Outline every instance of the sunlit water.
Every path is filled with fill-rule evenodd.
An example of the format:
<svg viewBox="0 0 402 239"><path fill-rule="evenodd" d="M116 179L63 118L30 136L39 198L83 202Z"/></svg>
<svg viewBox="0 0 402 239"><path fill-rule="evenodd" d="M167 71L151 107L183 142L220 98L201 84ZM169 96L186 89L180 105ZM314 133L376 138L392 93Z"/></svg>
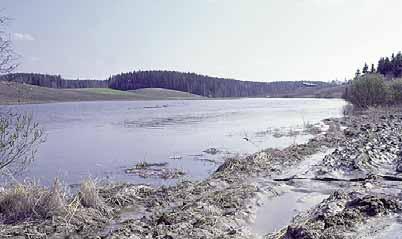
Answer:
<svg viewBox="0 0 402 239"><path fill-rule="evenodd" d="M268 147L277 147L282 148L294 143L306 141L310 136L297 136L277 138L263 132L276 128L299 128L308 123L317 123L326 117L340 117L345 102L341 100L323 99L233 99L229 100L205 100L159 101L83 102L9 106L1 109L33 113L34 117L46 131L46 142L40 145L35 163L25 176L39 180L42 183L47 184L57 176L69 184L76 184L82 179L89 176L116 181L126 181L138 183L165 184L175 182L171 180L143 179L136 176L124 174L124 170L142 161L153 162L168 162L168 167L182 169L190 179L201 179L207 177L219 165L202 159L212 159L220 161L236 154L249 154ZM212 155L202 152L209 148L216 148L220 150L220 154Z"/></svg>

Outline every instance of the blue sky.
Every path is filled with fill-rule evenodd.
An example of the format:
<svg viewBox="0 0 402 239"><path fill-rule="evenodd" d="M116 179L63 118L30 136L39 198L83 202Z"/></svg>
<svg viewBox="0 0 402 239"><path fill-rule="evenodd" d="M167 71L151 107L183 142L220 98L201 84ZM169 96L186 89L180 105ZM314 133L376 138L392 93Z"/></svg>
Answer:
<svg viewBox="0 0 402 239"><path fill-rule="evenodd" d="M180 0L6 0L1 0L2 14L14 19L8 24L7 29L14 42L15 50L21 55L19 71L58 74L68 78L89 78L104 79L113 74L127 71L156 69L185 71L244 80L263 81L294 80L321 80L328 81L353 76L356 69L366 61L375 63L380 57L402 50L402 26L400 22L400 12L402 12L402 1L396 0L377 1L372 0Z"/></svg>

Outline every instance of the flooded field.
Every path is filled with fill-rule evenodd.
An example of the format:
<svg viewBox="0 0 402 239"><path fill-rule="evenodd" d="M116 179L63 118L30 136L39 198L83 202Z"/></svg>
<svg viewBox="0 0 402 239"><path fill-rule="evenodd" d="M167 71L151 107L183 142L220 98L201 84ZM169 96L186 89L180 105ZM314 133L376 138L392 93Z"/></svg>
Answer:
<svg viewBox="0 0 402 239"><path fill-rule="evenodd" d="M250 154L268 147L283 148L292 144L306 141L311 135L301 133L307 126L319 123L324 118L341 116L342 108L345 104L343 100L311 99L237 99L235 100L194 100L172 101L98 102L82 102L10 106L2 109L31 113L46 131L46 142L40 146L35 163L25 176L37 179L42 183L47 184L55 177L59 177L68 184L74 184L88 176L115 181L125 181L138 183L169 184L178 179L161 179L157 177L143 177L125 172L141 162L162 164L168 169L175 169L185 173L184 178L203 179L216 169L225 158L238 154Z"/></svg>

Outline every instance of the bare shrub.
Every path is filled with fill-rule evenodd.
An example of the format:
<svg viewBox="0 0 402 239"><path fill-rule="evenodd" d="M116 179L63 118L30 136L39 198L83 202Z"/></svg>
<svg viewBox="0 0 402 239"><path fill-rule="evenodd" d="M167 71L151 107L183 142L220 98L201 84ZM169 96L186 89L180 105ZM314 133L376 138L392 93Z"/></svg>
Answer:
<svg viewBox="0 0 402 239"><path fill-rule="evenodd" d="M0 173L14 174L24 170L34 158L36 147L42 140L43 133L37 123L33 122L31 115L19 114L12 113L0 113ZM4 29L10 19L0 15L0 75L12 72L17 66L17 55L13 50L12 43L9 36Z"/></svg>
<svg viewBox="0 0 402 239"><path fill-rule="evenodd" d="M43 131L36 122L32 121L32 116L27 114L18 114L10 112L5 113L0 113L0 172L4 173L13 174L19 173L27 167L34 159L35 154L37 150L37 146L44 141L44 137Z"/></svg>
<svg viewBox="0 0 402 239"><path fill-rule="evenodd" d="M4 74L12 72L18 65L16 61L18 58L17 54L13 51L12 43L9 36L4 29L4 27L8 24L6 24L10 19L6 17L2 16L4 17L0 17L0 74Z"/></svg>

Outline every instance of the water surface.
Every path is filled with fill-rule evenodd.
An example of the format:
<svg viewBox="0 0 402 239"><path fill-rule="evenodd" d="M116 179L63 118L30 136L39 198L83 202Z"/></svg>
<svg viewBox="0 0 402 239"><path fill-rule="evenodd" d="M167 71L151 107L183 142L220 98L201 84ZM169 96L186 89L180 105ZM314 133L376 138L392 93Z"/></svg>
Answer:
<svg viewBox="0 0 402 239"><path fill-rule="evenodd" d="M207 177L219 164L204 160L216 160L220 163L224 158L239 154L249 154L268 147L285 147L291 144L306 141L310 136L297 136L277 138L266 132L276 128L286 129L300 128L307 123L318 123L324 118L341 116L341 109L345 103L341 100L322 99L232 99L227 100L136 101L82 102L8 106L2 109L11 108L15 111L32 112L35 118L46 131L47 140L39 148L36 162L25 176L34 177L47 185L54 177L59 177L67 183L73 184L88 176L117 181L158 184L171 183L171 180L145 179L125 174L123 170L141 161L154 162L168 162L168 167L182 169L190 179L201 179ZM211 147L219 150L218 154L213 155L203 152Z"/></svg>

